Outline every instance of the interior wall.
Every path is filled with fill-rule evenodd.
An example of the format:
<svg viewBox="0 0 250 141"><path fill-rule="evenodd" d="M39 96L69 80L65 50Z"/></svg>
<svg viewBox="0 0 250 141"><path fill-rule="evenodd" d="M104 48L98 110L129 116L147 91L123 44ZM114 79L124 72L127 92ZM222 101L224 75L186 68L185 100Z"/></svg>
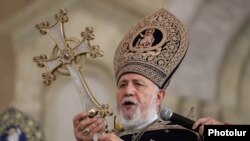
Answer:
<svg viewBox="0 0 250 141"><path fill-rule="evenodd" d="M226 107L229 105L237 105L234 103L238 102L239 93L232 95L228 93L231 87L230 83L242 84L238 79L242 76L236 74L226 78L221 76L225 75L225 73L221 73L221 70L234 71L238 71L237 66L243 67L238 64L232 64L232 68L227 68L225 64L236 57L231 54L227 54L229 49L232 45L232 41L243 42L238 40L239 38L247 28L249 17L249 1L240 0L240 1L229 0L211 1L193 1L197 7L193 10L188 9L186 10L183 5L188 5L189 1L184 1L178 0L172 3L176 11L178 11L179 17L184 18L185 24L188 25L189 37L189 49L185 59L173 78L168 91L170 94L179 95L177 101L183 101L176 107L176 111L185 114L193 105L196 110L196 117L207 116L215 117L221 120L228 120L232 122L238 122L235 117L236 112L230 112L228 110L235 111L235 107ZM177 103L175 102L171 102L171 98L165 103ZM224 58L225 54L229 55L227 59ZM224 88L220 83L222 81L228 83L223 83ZM237 47L238 51L244 51ZM246 39L250 37L245 34ZM172 9L171 4L169 9ZM190 16L185 18L184 16ZM238 45L242 47L242 44ZM223 89L223 92L219 91ZM228 112L225 112L227 108ZM224 114L226 113L232 113L230 114Z"/></svg>
<svg viewBox="0 0 250 141"><path fill-rule="evenodd" d="M225 53L224 59L221 69L219 88L219 92L220 106L223 110L220 117L227 121L234 121L238 123L247 123L250 112L248 109L249 105L249 89L247 85L249 82L249 67L250 43L249 39L250 35L250 28L249 19L245 22L245 27L241 29L235 38L231 43L227 49Z"/></svg>
<svg viewBox="0 0 250 141"><path fill-rule="evenodd" d="M13 51L12 46L11 39L10 41L9 35L0 34L0 64L1 68L0 75L1 80L0 87L1 98L0 103L0 112L5 110L5 109L9 107L9 105L14 97L14 86L13 84L15 80L15 68L16 68L14 60L15 60L15 55Z"/></svg>

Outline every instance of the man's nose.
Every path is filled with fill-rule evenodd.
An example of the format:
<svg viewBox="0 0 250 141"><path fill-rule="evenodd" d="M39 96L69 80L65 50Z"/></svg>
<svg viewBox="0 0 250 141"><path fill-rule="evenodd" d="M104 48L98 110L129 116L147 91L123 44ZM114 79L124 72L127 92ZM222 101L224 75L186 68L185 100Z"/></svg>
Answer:
<svg viewBox="0 0 250 141"><path fill-rule="evenodd" d="M129 84L128 84L125 90L125 96L134 96L135 90L135 89L131 83Z"/></svg>
<svg viewBox="0 0 250 141"><path fill-rule="evenodd" d="M125 97L135 96L134 95L133 93L125 93Z"/></svg>

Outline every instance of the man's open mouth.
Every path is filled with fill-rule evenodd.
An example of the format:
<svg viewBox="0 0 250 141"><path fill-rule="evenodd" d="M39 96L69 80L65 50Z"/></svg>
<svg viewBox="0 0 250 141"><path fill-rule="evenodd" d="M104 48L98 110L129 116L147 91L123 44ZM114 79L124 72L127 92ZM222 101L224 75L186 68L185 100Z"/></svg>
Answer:
<svg viewBox="0 0 250 141"><path fill-rule="evenodd" d="M136 105L137 104L131 101L126 101L122 104L126 106L132 105Z"/></svg>

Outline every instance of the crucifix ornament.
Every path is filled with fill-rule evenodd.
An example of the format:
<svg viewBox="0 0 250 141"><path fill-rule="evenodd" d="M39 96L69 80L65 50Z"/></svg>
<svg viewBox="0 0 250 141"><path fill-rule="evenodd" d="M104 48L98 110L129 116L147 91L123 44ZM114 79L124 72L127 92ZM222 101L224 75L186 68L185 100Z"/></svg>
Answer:
<svg viewBox="0 0 250 141"><path fill-rule="evenodd" d="M83 107L83 111L88 113L89 118L97 116L100 117L111 116L113 113L108 104L100 104L92 93L87 83L84 78L81 74L79 69L83 63L85 63L87 58L90 57L94 58L103 56L103 52L98 45L91 45L89 41L94 40L93 27L86 27L84 32L81 33L82 40L81 41L75 38L69 38L65 36L64 29L64 25L68 20L67 12L65 9L61 9L58 14L55 15L56 23L51 25L47 22L42 22L36 25L36 27L42 35L48 34L52 38L55 43L55 45L52 51L52 54L50 58L47 57L47 55L41 55L34 57L34 61L36 62L39 67L45 67L47 71L41 74L44 80L43 82L45 85L49 85L57 79L55 73L58 72L63 75L70 75L75 85L82 103ZM86 109L86 105L88 105L88 109Z"/></svg>

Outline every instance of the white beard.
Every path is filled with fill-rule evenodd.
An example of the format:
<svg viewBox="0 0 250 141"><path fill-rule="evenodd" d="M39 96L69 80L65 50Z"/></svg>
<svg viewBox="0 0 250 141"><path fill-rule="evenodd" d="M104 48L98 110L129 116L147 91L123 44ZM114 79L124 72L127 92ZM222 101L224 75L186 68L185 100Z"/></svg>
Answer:
<svg viewBox="0 0 250 141"><path fill-rule="evenodd" d="M142 112L140 108L139 107L141 106L138 106L135 112L132 117L133 118L127 119L125 118L121 110L117 109L118 112L117 117L118 122L122 125L125 130L136 129L140 129L144 127L150 123L157 119L157 108L156 101L157 97L157 93L158 92L154 93L152 98L150 102L147 110L145 114L146 115L142 115Z"/></svg>

